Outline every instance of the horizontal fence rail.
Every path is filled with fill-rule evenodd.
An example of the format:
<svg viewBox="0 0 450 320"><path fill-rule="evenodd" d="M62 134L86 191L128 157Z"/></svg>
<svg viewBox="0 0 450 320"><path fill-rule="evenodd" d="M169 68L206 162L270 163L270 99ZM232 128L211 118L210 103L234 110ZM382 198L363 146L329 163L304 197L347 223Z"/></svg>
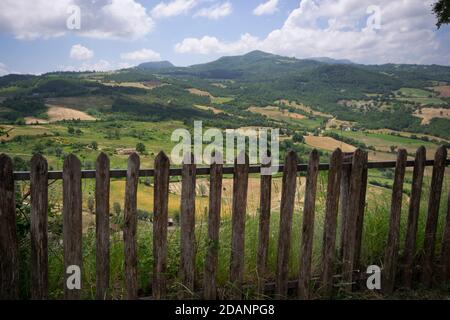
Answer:
<svg viewBox="0 0 450 320"><path fill-rule="evenodd" d="M152 265L150 285L153 299L165 299L168 295L168 204L170 176L181 176L179 283L176 296L182 300L200 296L206 299L218 299L219 287L217 281L223 174L233 174L233 189L229 267L229 292L221 297L240 299L249 285L244 279L245 261L245 232L249 175L261 173L261 166L250 166L247 155L244 162L228 167L219 164L198 168L194 164L184 165L180 168L170 168L170 160L162 151L155 159L155 169L140 169L140 157L134 153L128 158L128 170L110 170L109 158L103 152L98 157L95 170L82 171L80 162L76 156L70 154L64 161L63 171L48 171L47 159L37 154L31 159L31 172L14 172L11 158L0 154L0 299L18 299L19 293L19 256L16 220L14 182L30 180L31 236L31 282L30 295L32 299L48 299L48 181L62 179L63 207L63 257L65 269L74 273L83 272L82 221L82 179L95 179L96 259L96 299L107 299L110 286L110 179L125 178L123 241L124 245L124 299L137 299L139 295L137 241L137 193L139 177L154 177L152 251ZM309 154L309 164L298 164L298 155L292 151L287 153L284 162L275 172L282 173L281 204L279 211L279 236L277 240L276 272L272 283L266 282L269 239L272 231L270 223L272 191L272 176L261 175L258 248L254 254L257 258L257 280L253 287L262 298L271 290L274 298L283 299L296 295L300 300L318 297L330 298L336 290L354 291L368 275L360 264L369 169L395 168L390 207L388 235L383 257L381 273L382 291L390 295L398 286L411 287L416 278L427 288L437 283L450 283L450 202L447 207L440 253L435 253L441 198L446 166L450 165L445 146L438 148L434 160L425 160L426 150L422 146L417 152L414 160L407 160L406 150L399 148L397 161L368 162L368 153L358 148L351 156L336 149L330 157L330 163L321 163L316 149ZM196 270L195 264L198 245L196 237L195 196L196 178L201 175L209 176L209 207L207 213L207 243L204 270ZM315 236L316 198L318 186L318 171L328 171L322 248L320 274L313 274L312 257ZM297 279L289 278L289 265L292 258L294 218L298 172L305 172L306 176L298 257L299 267ZM424 252L420 252L421 260L416 263L418 222L425 166L433 166L424 231ZM413 172L405 241L401 243L400 228L405 170L413 166ZM64 276L64 298L69 299L82 299L82 283L73 282L71 274L66 272Z"/></svg>
<svg viewBox="0 0 450 320"><path fill-rule="evenodd" d="M396 161L379 161L377 162L370 162L366 165L368 169L372 169L395 168ZM25 181L30 180L30 172L26 171L14 171L14 181ZM110 178L126 178L127 174L127 170L121 169L110 169ZM81 175L81 179L96 179L96 170L82 170ZM48 180L62 180L62 171L48 171ZM139 177L155 177L155 169L141 169L139 172ZM200 167L196 169L196 175L208 175L212 172L210 167ZM261 173L261 166L257 165L249 165L249 173L254 174ZM170 176L182 176L182 168L171 168L169 171ZM234 174L234 166L223 166L223 174ZM297 172L306 172L308 165L306 164L297 164ZM330 167L329 163L320 163L318 170L321 171L327 171ZM280 165L275 169L275 173L282 173L284 169L284 165ZM415 161L409 159L406 163L406 167L414 167ZM425 160L425 166L434 166L434 160ZM351 167L351 163L343 163L342 168ZM447 159L445 163L446 166L450 165L450 159Z"/></svg>

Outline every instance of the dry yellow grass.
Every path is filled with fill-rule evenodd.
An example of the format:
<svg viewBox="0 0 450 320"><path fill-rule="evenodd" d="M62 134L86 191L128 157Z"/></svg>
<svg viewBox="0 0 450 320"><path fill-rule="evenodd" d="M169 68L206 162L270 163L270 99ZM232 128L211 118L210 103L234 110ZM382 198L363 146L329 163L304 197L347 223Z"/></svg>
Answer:
<svg viewBox="0 0 450 320"><path fill-rule="evenodd" d="M212 107L201 105L195 105L193 106L199 109L208 111L209 110L213 112L214 114L218 114L223 113L223 111L219 109Z"/></svg>
<svg viewBox="0 0 450 320"><path fill-rule="evenodd" d="M37 117L25 117L24 119L26 124L28 125L33 124L48 124L49 122L48 120L36 118Z"/></svg>
<svg viewBox="0 0 450 320"><path fill-rule="evenodd" d="M97 119L93 117L84 112L77 110L72 109L61 106L55 105L46 105L48 106L48 110L47 112L49 119L50 122L55 122L65 120L74 120L93 121Z"/></svg>
<svg viewBox="0 0 450 320"><path fill-rule="evenodd" d="M419 112L419 110L414 111L414 116L421 118L422 118L422 122L421 123L422 125L426 125L430 123L430 121L434 118L442 118L449 119L450 117L450 109L442 108L435 108L427 107L425 108L421 108Z"/></svg>
<svg viewBox="0 0 450 320"><path fill-rule="evenodd" d="M102 82L103 85L114 87L127 87L134 88L151 90L160 87L167 85L166 83L153 82L151 81L149 82L120 82L122 83L114 82Z"/></svg>
<svg viewBox="0 0 450 320"><path fill-rule="evenodd" d="M450 96L450 85L439 85L441 86L437 86L430 88L434 91L438 93L438 97L445 98L449 98Z"/></svg>
<svg viewBox="0 0 450 320"><path fill-rule="evenodd" d="M211 98L213 97L209 92L203 91L195 88L191 88L186 90L190 91L189 92L189 93L200 96L206 96Z"/></svg>
<svg viewBox="0 0 450 320"><path fill-rule="evenodd" d="M316 111L305 105L304 104L293 101L285 100L280 100L275 102L278 104L284 105L286 106L295 108L316 116L328 118L332 118L333 116L329 114L324 113L317 111Z"/></svg>
<svg viewBox="0 0 450 320"><path fill-rule="evenodd" d="M306 117L300 114L290 112L287 110L282 110L278 107L273 106L261 107L251 106L253 107L248 108L248 111L261 114L271 119L282 121L296 120L300 120L305 118Z"/></svg>
<svg viewBox="0 0 450 320"><path fill-rule="evenodd" d="M310 146L316 148L324 150L333 151L337 148L339 148L344 152L352 152L356 150L357 149L353 146L349 144L342 142L330 137L312 136L305 136L305 143Z"/></svg>

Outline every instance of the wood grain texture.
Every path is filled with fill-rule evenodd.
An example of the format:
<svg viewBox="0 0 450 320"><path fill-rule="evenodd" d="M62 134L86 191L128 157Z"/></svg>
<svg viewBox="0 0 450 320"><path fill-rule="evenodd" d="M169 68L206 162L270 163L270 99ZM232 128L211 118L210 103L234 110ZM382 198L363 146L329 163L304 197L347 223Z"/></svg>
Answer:
<svg viewBox="0 0 450 320"><path fill-rule="evenodd" d="M426 157L426 149L422 145L417 151L415 157L415 164L414 166L410 200L406 235L403 258L402 274L403 280L403 287L410 288L412 284L413 268L414 258L415 256L418 221L420 209L420 205Z"/></svg>
<svg viewBox="0 0 450 320"><path fill-rule="evenodd" d="M354 268L358 271L356 272L361 272L362 266L360 261L362 241L364 225L364 216L366 204L366 195L368 184L368 170L367 165L368 159L368 155L366 152L362 171L361 186L359 201L359 203L356 220L355 241Z"/></svg>
<svg viewBox="0 0 450 320"><path fill-rule="evenodd" d="M298 288L298 299L310 299L311 268L313 245L315 210L315 204L317 188L317 181L319 161L319 154L315 148L310 154L306 180L304 206L302 228L302 236L300 252Z"/></svg>
<svg viewBox="0 0 450 320"><path fill-rule="evenodd" d="M291 239L293 214L294 210L296 188L297 176L297 166L298 158L296 153L291 150L286 154L282 182L282 189L280 215L280 221L278 245L276 281L275 298L280 299L284 299L287 297L288 287L288 267Z"/></svg>
<svg viewBox="0 0 450 320"><path fill-rule="evenodd" d="M434 266L434 256L439 210L444 175L446 158L447 156L447 150L445 146L441 146L437 150L435 155L429 199L428 208L428 213L425 230L424 243L424 252L422 266L422 282L425 287L431 287L432 283L432 278Z"/></svg>
<svg viewBox="0 0 450 320"><path fill-rule="evenodd" d="M110 177L109 173L110 167L109 157L104 153L100 153L96 162L96 176L95 199L96 225L96 300L107 299L107 291L109 287L110 269L110 227L109 223L110 207Z"/></svg>
<svg viewBox="0 0 450 320"><path fill-rule="evenodd" d="M195 257L196 251L195 228L195 206L196 184L196 166L191 155L186 155L191 158L190 164L183 164L182 171L182 186L181 197L180 220L181 227L180 236L181 255L180 274L182 288L179 293L179 298L193 297L194 293L195 275Z"/></svg>
<svg viewBox="0 0 450 320"><path fill-rule="evenodd" d="M81 289L70 289L67 285L68 276L72 275L66 272L69 266L78 266L82 275L83 270L82 265L82 199L81 176L81 164L78 158L74 155L70 154L65 159L63 167L63 235L65 276L64 285L65 299L70 300L81 299ZM81 287L82 289L82 280Z"/></svg>
<svg viewBox="0 0 450 320"><path fill-rule="evenodd" d="M153 255L154 259L153 268L152 294L154 299L164 299L166 296L166 278L167 256L167 237L168 215L169 174L170 162L164 152L160 152L155 159L155 168L154 207L153 211L154 215L153 224Z"/></svg>
<svg viewBox="0 0 450 320"><path fill-rule="evenodd" d="M321 259L322 263L320 293L327 298L331 297L333 289L333 277L335 252L337 221L339 202L341 181L342 169L342 151L338 148L332 153L330 160L330 168L328 174L327 195L325 213L325 218L323 236L323 242Z"/></svg>
<svg viewBox="0 0 450 320"><path fill-rule="evenodd" d="M382 275L382 291L387 294L392 293L394 289L397 265L397 259L399 247L400 227L401 212L402 204L403 184L405 173L405 166L407 158L407 151L403 148L398 150L397 162L395 170L391 202L391 210L390 214L388 238L384 257Z"/></svg>
<svg viewBox="0 0 450 320"><path fill-rule="evenodd" d="M36 154L31 158L30 178L31 214L31 226L30 230L31 240L31 298L34 300L44 300L48 298L48 165L46 160L41 154Z"/></svg>
<svg viewBox="0 0 450 320"><path fill-rule="evenodd" d="M16 226L15 195L13 173L13 164L11 158L1 153L0 158L0 299L5 300L17 299L19 295L19 263L18 244Z"/></svg>
<svg viewBox="0 0 450 320"><path fill-rule="evenodd" d="M340 199L339 203L340 205L341 225L339 255L341 259L343 256L343 250L346 231L348 213L349 199L350 186L351 172L351 165L349 166L343 166L341 176L340 195ZM343 163L348 161L352 162L351 158L350 160L343 159Z"/></svg>
<svg viewBox="0 0 450 320"><path fill-rule="evenodd" d="M269 247L270 227L270 223L272 188L272 175L261 175L260 180L260 196L259 229L258 240L257 263L257 271L258 279L257 290L260 296L264 295L265 280L266 276L267 259ZM271 167L270 162L263 167Z"/></svg>
<svg viewBox="0 0 450 320"><path fill-rule="evenodd" d="M133 153L128 160L127 176L125 190L124 219L123 235L124 243L125 271L125 277L126 299L130 300L137 299L138 293L137 252L137 241L136 237L137 229L137 191L139 179L138 173L140 166L140 157L135 153Z"/></svg>
<svg viewBox="0 0 450 320"><path fill-rule="evenodd" d="M241 299L242 295L242 284L244 272L244 257L245 235L245 226L247 202L248 181L249 161L248 155L246 153L244 157L237 157L235 161L235 171L233 179L233 192L232 215L232 231L231 248L230 271L230 282L232 286L231 294L231 298L236 299ZM246 163L238 163L238 158L244 158Z"/></svg>
<svg viewBox="0 0 450 320"><path fill-rule="evenodd" d="M204 276L204 299L211 300L216 299L217 290L216 279L218 264L219 242L220 219L221 209L223 165L214 163L211 165L210 184L209 204L208 221L208 227L207 250L205 259Z"/></svg>
<svg viewBox="0 0 450 320"><path fill-rule="evenodd" d="M354 260L355 252L357 216L360 204L359 200L361 195L361 190L364 166L367 158L366 152L362 151L361 149L357 149L353 156L348 199L349 199L348 204L347 218L344 220L345 224L344 228L345 232L343 241L342 260L342 271L343 289L351 292L353 284Z"/></svg>

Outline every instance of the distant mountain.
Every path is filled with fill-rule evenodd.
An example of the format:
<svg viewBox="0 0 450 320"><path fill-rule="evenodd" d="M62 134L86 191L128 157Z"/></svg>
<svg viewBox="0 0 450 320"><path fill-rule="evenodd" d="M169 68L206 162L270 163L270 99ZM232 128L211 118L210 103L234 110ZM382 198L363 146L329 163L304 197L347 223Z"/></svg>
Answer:
<svg viewBox="0 0 450 320"><path fill-rule="evenodd" d="M173 68L175 67L171 62L167 61L157 61L155 62L149 62L143 63L137 66L138 69L147 70L159 70Z"/></svg>
<svg viewBox="0 0 450 320"><path fill-rule="evenodd" d="M22 74L10 74L0 77L0 87L12 85L16 82L21 81L29 80L37 78L38 77L34 75Z"/></svg>
<svg viewBox="0 0 450 320"><path fill-rule="evenodd" d="M323 64L319 62L311 60L302 60L268 53L261 51L253 51L246 54L237 56L230 56L222 57L217 60L207 63L195 65L184 68L177 68L169 73L176 75L192 76L201 78L218 79L253 79L262 77L271 78L276 78L287 75L314 69Z"/></svg>
<svg viewBox="0 0 450 320"><path fill-rule="evenodd" d="M347 59L334 59L327 57L314 57L308 59L312 60L329 64L354 64L353 62Z"/></svg>

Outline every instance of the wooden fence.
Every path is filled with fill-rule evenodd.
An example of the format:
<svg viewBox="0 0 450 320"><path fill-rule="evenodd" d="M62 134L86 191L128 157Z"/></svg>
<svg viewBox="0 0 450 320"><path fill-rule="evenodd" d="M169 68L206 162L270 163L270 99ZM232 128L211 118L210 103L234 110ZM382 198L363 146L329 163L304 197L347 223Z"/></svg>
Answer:
<svg viewBox="0 0 450 320"><path fill-rule="evenodd" d="M16 230L15 181L30 180L31 208L31 299L48 299L48 247L47 242L48 180L63 179L63 242L65 267L76 265L82 269L82 178L95 178L96 248L96 299L106 299L110 276L109 256L110 244L109 210L110 206L109 191L110 179L126 177L123 237L126 299L138 299L137 242L137 190L139 176L154 176L153 241L153 263L152 294L154 299L165 299L167 292L166 274L167 266L168 201L170 176L182 176L180 227L181 236L180 277L184 289L178 298L189 298L188 292L201 292L205 299L217 299L218 248L221 208L222 176L233 173L232 232L229 280L232 285L231 298L242 298L244 268L245 222L249 173L260 173L260 166L249 166L248 162L228 167L214 163L208 168L196 168L195 164L186 164L181 168L171 169L168 157L162 152L156 157L154 170L141 170L139 156L134 154L129 157L127 170L110 170L108 157L102 153L97 160L95 171L81 171L81 163L74 154L65 158L63 172L49 172L46 159L38 154L31 159L31 172L14 172L11 158L0 154L0 299L17 299L19 294L19 257ZM299 164L296 152L287 152L284 164L278 168L283 173L276 275L274 286L275 298L284 299L292 286L300 299L309 299L313 290L324 297L331 297L336 273L340 275L344 290L353 291L361 275L365 270L360 264L361 245L367 186L367 170L371 168L395 168L388 237L382 269L382 290L389 294L399 285L411 287L416 253L416 237L424 171L426 166L433 166L425 231L423 256L419 270L421 282L429 288L435 280L450 282L450 208L447 212L440 255L434 257L440 199L442 191L445 167L450 163L445 146L438 149L434 160L426 160L425 147L417 149L415 160L408 161L405 149L398 150L397 161L368 162L366 152L358 148L349 163L339 148L332 153L329 163L320 163L317 150L312 151L307 165ZM210 175L210 187L207 237L209 245L206 252L202 287L197 289L195 275L195 188L197 175ZM271 211L271 176L261 175L259 241L257 253L258 291L263 294L270 285L265 283ZM318 285L312 286L312 258L317 180L319 170L329 170L328 176L321 267ZM297 176L300 171L306 171L306 186L299 258L299 278L293 282L288 276L288 265L291 242ZM400 258L400 221L405 167L414 167L405 244ZM81 290L70 290L64 286L65 299L81 299ZM341 238L340 251L336 243L338 230ZM337 230L339 211L343 227Z"/></svg>

